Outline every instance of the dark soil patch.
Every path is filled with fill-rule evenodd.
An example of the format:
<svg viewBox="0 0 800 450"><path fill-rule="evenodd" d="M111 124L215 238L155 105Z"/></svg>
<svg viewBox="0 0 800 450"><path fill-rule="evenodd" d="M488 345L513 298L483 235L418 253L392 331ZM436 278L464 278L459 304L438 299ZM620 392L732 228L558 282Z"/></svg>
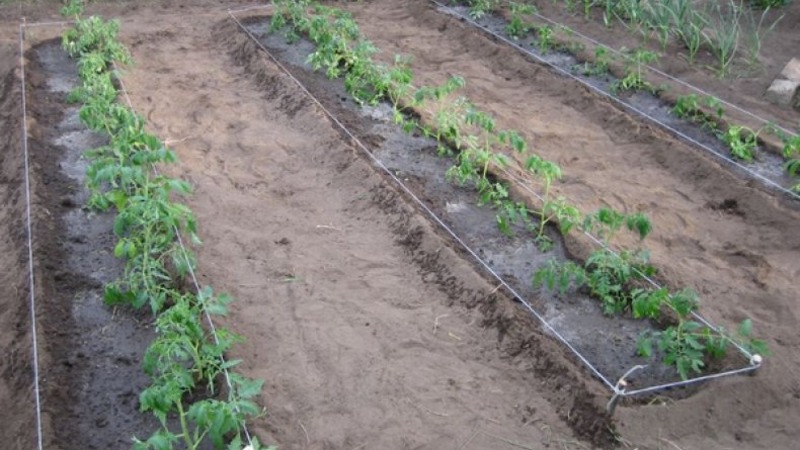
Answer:
<svg viewBox="0 0 800 450"><path fill-rule="evenodd" d="M48 337L46 351L52 359L44 370L43 410L52 420L52 448L73 449L128 448L133 436L146 437L159 426L154 418L138 411L138 394L149 382L139 366L144 350L153 336L148 315L106 306L103 300L103 285L121 275L123 265L111 254L116 241L112 231L113 214L91 212L83 207L89 194L83 186L87 162L82 155L84 151L105 144L104 140L87 130L78 120L78 106L66 104L67 91L78 83L75 64L61 49L58 41L47 41L32 48L28 54L29 113L35 124L30 127L30 153L38 186L37 207L47 212L38 219L35 234L39 245L35 256L42 268L39 281L43 294L40 298L42 333Z"/></svg>

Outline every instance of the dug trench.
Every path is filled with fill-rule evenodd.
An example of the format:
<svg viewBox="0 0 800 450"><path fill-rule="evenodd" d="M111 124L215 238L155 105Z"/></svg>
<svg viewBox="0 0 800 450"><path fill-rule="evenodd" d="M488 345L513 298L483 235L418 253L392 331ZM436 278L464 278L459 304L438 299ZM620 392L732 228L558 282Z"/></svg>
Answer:
<svg viewBox="0 0 800 450"><path fill-rule="evenodd" d="M138 64L126 70L123 78L135 108L147 117L153 131L174 146L181 163L169 170L196 186L188 204L197 213L204 245L197 249L200 283L210 282L237 298L224 324L247 339L230 356L243 361L237 370L266 381L261 401L269 411L251 427L267 442L275 442L282 448L514 448L514 442L530 445L609 446L613 438L604 408L608 393L580 369L525 311L474 270L471 264L351 145L293 82L265 58L231 20L201 18L179 22L132 20L123 33Z"/></svg>
<svg viewBox="0 0 800 450"><path fill-rule="evenodd" d="M85 207L89 195L84 181L88 162L83 156L84 151L106 144L105 140L85 128L78 116L78 106L66 103L68 92L79 84L75 64L61 48L59 38L32 43L27 53L28 125L32 183L37 186L34 205L38 211L34 233L37 243L34 257L40 268L36 276L40 291L38 316L44 341L42 347L49 358L42 366L42 410L50 425L44 434L46 449L101 449L130 447L133 436L146 437L159 426L154 417L139 412L138 393L149 384L140 366L144 350L152 339L152 314L107 306L103 300L103 285L118 278L123 270L123 264L112 255L116 239L112 231L114 215L95 212Z"/></svg>

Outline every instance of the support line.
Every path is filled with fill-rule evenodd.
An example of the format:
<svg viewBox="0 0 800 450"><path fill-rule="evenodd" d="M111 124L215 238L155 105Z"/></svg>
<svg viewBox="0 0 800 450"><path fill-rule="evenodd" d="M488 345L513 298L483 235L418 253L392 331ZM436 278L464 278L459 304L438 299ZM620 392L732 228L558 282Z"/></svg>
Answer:
<svg viewBox="0 0 800 450"><path fill-rule="evenodd" d="M33 240L31 207L30 170L28 144L27 111L25 67L24 50L24 38L25 22L19 28L20 74L21 74L22 112L23 119L22 124L22 136L24 163L24 176L26 203L26 223L28 254L29 287L30 293L29 297L32 340L32 348L35 407L37 438L37 450L43 450L40 385L39 365L36 311L35 284L33 250Z"/></svg>

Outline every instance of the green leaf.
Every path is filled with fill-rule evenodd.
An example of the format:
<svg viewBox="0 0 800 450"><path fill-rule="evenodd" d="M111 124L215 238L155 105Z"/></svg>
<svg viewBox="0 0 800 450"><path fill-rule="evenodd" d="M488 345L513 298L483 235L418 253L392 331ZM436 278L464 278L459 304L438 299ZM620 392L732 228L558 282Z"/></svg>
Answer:
<svg viewBox="0 0 800 450"><path fill-rule="evenodd" d="M243 361L239 359L236 359L232 360L227 360L219 366L223 369L229 369L234 367L238 365Z"/></svg>
<svg viewBox="0 0 800 450"><path fill-rule="evenodd" d="M651 233L652 229L652 225L649 219L645 214L641 213L635 213L637 214L629 215L626 219L626 223L629 230L638 232L640 240L644 239Z"/></svg>
<svg viewBox="0 0 800 450"><path fill-rule="evenodd" d="M632 310L634 318L657 318L661 312L661 307L668 295L668 290L664 287L657 290L635 289L631 291L632 303Z"/></svg>
<svg viewBox="0 0 800 450"><path fill-rule="evenodd" d="M501 232L503 234L507 236L511 236L514 234L511 230L509 222L507 216L503 214L496 214L496 221L498 228Z"/></svg>
<svg viewBox="0 0 800 450"><path fill-rule="evenodd" d="M750 337L752 333L752 320L748 318L748 319L743 320L739 326L738 331L739 335L743 337Z"/></svg>
<svg viewBox="0 0 800 450"><path fill-rule="evenodd" d="M765 341L756 339L751 339L747 344L747 346L752 353L757 354L763 356L770 356L771 352L768 347L767 343Z"/></svg>
<svg viewBox="0 0 800 450"><path fill-rule="evenodd" d="M237 435L232 439L227 448L227 450L241 450L244 448L244 444L242 442L241 437Z"/></svg>
<svg viewBox="0 0 800 450"><path fill-rule="evenodd" d="M254 397L261 393L264 382L264 380L256 379L249 379L242 377L238 381L237 390L240 398L245 399L249 399Z"/></svg>
<svg viewBox="0 0 800 450"><path fill-rule="evenodd" d="M120 259L126 256L127 254L127 249L126 247L127 239L124 238L119 240L115 246L113 253L116 258L120 258Z"/></svg>
<svg viewBox="0 0 800 450"><path fill-rule="evenodd" d="M141 442L134 438L134 450L173 450L173 444L179 440L178 436L164 429L161 429L154 434L145 442Z"/></svg>
<svg viewBox="0 0 800 450"><path fill-rule="evenodd" d="M640 356L647 357L651 357L653 352L653 337L648 334L644 334L637 340L637 352Z"/></svg>
<svg viewBox="0 0 800 450"><path fill-rule="evenodd" d="M699 296L695 291L689 288L686 288L673 294L671 294L668 300L669 305L674 309L676 313L683 317L688 316L692 311L696 310L699 303Z"/></svg>

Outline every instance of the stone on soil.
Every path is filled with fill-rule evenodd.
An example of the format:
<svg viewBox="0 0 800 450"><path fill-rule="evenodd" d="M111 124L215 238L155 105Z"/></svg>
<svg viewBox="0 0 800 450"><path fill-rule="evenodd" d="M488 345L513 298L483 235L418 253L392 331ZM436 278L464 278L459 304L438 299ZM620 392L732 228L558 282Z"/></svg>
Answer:
<svg viewBox="0 0 800 450"><path fill-rule="evenodd" d="M767 91L766 96L769 101L776 104L785 106L790 105L800 85L800 81L775 79Z"/></svg>
<svg viewBox="0 0 800 450"><path fill-rule="evenodd" d="M794 81L800 83L800 58L792 58L786 65L782 71L781 76L787 80Z"/></svg>

